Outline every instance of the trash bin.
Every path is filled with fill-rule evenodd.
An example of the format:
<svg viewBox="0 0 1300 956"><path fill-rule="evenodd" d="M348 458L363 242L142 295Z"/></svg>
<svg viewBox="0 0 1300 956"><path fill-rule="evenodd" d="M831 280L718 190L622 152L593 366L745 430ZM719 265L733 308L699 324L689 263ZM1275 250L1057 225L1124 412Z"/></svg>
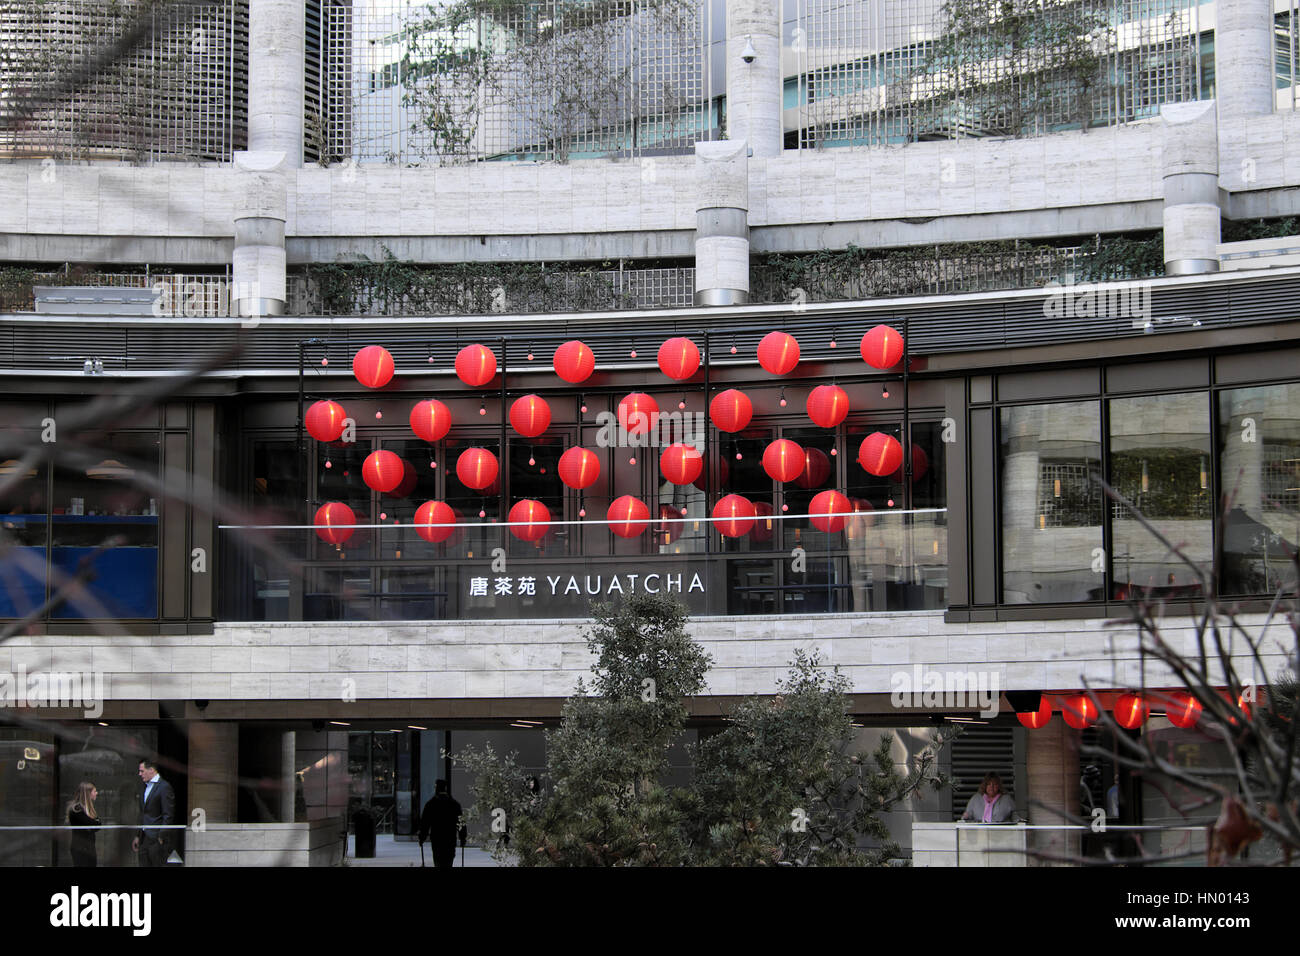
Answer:
<svg viewBox="0 0 1300 956"><path fill-rule="evenodd" d="M354 859L374 858L376 854L376 833L374 820L369 811L363 808L356 811L353 816L352 820L354 836Z"/></svg>

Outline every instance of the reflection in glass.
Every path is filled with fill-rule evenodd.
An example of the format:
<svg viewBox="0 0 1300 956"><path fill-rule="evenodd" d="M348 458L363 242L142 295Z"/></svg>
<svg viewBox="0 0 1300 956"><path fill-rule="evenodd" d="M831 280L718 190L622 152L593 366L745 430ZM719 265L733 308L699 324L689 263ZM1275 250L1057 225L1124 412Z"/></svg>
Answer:
<svg viewBox="0 0 1300 956"><path fill-rule="evenodd" d="M1100 600L1104 594L1104 567L1096 562L1095 550L1103 547L1103 490L1098 480L1101 475L1100 409L1096 401L1005 407L1000 415L1003 588L1004 603L1044 603Z"/></svg>

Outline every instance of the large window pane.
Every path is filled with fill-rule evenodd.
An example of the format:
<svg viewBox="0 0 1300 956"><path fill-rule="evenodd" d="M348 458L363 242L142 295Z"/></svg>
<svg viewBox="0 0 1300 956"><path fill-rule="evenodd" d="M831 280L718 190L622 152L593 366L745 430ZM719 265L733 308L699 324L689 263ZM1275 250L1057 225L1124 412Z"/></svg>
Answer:
<svg viewBox="0 0 1300 956"><path fill-rule="evenodd" d="M1110 482L1182 555L1208 574L1212 553L1212 496L1209 483L1210 448L1208 400L1204 392L1110 400ZM1111 559L1115 598L1126 599L1136 588L1148 596L1170 598L1201 596L1201 588L1191 567L1139 523L1128 508L1115 502L1112 512L1113 553Z"/></svg>
<svg viewBox="0 0 1300 956"><path fill-rule="evenodd" d="M1099 562L1097 550L1103 548L1103 490L1097 480L1101 476L1100 407L1095 401L1002 408L1000 417L1003 586L1004 603L1043 603L1100 600L1104 594L1104 565Z"/></svg>
<svg viewBox="0 0 1300 956"><path fill-rule="evenodd" d="M1228 594L1274 594L1281 586L1293 591L1296 586L1295 567L1291 559L1300 540L1300 383L1229 390L1219 393L1220 476L1225 503L1221 591Z"/></svg>

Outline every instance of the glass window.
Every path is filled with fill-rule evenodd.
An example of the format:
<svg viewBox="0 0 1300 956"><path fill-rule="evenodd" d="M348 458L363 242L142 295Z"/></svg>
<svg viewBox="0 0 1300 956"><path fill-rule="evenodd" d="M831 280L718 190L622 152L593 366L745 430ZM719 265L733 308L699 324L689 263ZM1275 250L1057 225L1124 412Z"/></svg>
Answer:
<svg viewBox="0 0 1300 956"><path fill-rule="evenodd" d="M1002 600L1009 604L1095 601L1104 598L1104 565L1097 550L1103 548L1104 491L1098 480L1101 476L1100 408L1096 401L1007 407L1000 414L1001 466Z"/></svg>
<svg viewBox="0 0 1300 956"><path fill-rule="evenodd" d="M1221 492L1224 503L1221 590L1227 594L1272 594L1282 587L1293 590L1296 586L1295 566L1291 558L1300 539L1300 384L1294 384L1226 390L1219 395L1219 432Z"/></svg>
<svg viewBox="0 0 1300 956"><path fill-rule="evenodd" d="M1211 451L1207 394L1183 393L1110 400L1110 483L1186 558L1208 575L1212 556L1212 496L1209 480ZM1111 512L1113 544L1111 559L1114 598L1126 600L1135 588L1154 598L1200 597L1202 588L1190 567L1141 525L1127 507L1115 501Z"/></svg>

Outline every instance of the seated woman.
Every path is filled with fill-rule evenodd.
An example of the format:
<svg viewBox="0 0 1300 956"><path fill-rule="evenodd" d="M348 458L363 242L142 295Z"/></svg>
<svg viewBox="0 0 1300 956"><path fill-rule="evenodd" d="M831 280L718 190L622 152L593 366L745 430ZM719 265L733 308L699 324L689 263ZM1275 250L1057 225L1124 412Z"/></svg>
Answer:
<svg viewBox="0 0 1300 956"><path fill-rule="evenodd" d="M985 776L976 794L972 796L961 818L963 822L1002 823L1010 821L1014 814L1014 800L1003 791L1000 777L997 773L989 772Z"/></svg>
<svg viewBox="0 0 1300 956"><path fill-rule="evenodd" d="M67 816L69 824L75 828L72 832L70 848L73 865L79 867L97 867L96 838L100 823L93 803L99 794L93 783L83 782L79 785L75 798L68 805Z"/></svg>

